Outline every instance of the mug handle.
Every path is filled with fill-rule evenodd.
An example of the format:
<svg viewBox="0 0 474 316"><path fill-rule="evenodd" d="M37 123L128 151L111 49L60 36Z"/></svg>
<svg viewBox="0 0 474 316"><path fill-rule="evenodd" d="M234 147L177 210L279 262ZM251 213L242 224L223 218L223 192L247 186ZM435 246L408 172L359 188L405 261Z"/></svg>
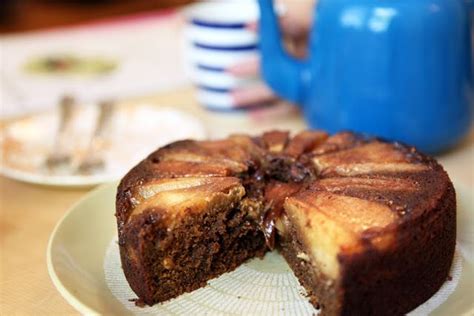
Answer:
<svg viewBox="0 0 474 316"><path fill-rule="evenodd" d="M265 82L280 96L297 104L302 104L303 89L307 86L310 79L309 65L307 61L297 59L287 53L281 42L281 33L274 9L273 0L258 0L260 11L260 24L259 28L260 34L261 70Z"/></svg>

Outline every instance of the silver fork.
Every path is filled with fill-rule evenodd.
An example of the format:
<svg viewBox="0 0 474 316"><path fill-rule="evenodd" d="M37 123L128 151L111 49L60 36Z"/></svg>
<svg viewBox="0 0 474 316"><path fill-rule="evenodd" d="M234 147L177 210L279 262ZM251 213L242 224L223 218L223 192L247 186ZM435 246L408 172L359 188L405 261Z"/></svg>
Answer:
<svg viewBox="0 0 474 316"><path fill-rule="evenodd" d="M51 172L57 173L69 168L72 161L72 156L68 149L68 133L72 125L74 113L75 101L73 97L65 95L60 101L59 106L59 125L52 151L49 153L44 162L44 166Z"/></svg>
<svg viewBox="0 0 474 316"><path fill-rule="evenodd" d="M115 111L115 102L108 100L99 103L99 113L97 117L96 126L84 159L78 164L77 173L82 174L92 174L98 172L105 168L104 153L105 146L107 139L109 127L111 124L113 115Z"/></svg>

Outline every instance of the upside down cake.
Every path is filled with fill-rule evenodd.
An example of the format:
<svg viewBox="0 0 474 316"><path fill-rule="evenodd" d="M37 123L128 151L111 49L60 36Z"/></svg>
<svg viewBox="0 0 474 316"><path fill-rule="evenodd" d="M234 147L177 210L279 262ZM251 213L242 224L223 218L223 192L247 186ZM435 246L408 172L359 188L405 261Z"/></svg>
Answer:
<svg viewBox="0 0 474 316"><path fill-rule="evenodd" d="M116 210L122 266L129 284L142 302L150 305L167 300L205 285L208 280L234 269L249 258L260 257L267 251L276 247L282 254L307 292L310 301L326 315L369 314L403 314L413 309L434 294L446 280L454 254L456 225L456 205L453 185L443 168L433 159L408 146L345 132L331 136L321 131L304 131L291 138L288 132L272 131L257 137L234 135L224 140L210 141L185 140L173 143L157 150L130 171L123 179L118 188Z"/></svg>

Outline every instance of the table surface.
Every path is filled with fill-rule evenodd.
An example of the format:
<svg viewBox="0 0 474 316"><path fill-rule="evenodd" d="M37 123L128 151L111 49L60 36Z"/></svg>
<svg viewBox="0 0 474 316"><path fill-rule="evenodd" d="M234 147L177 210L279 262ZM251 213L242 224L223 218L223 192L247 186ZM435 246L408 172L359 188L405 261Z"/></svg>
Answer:
<svg viewBox="0 0 474 316"><path fill-rule="evenodd" d="M0 315L22 314L79 314L61 296L54 287L48 275L46 264L46 250L49 237L55 225L72 205L92 189L71 189L32 185L0 177ZM191 113L204 121L210 137L222 137L234 132L243 132L256 133L270 129L288 129L296 131L304 128L305 124L298 113L291 113L270 119L253 119L244 114L222 114L205 112L195 103L191 87L179 90L139 99L125 101L131 104L142 101L150 102L159 106L175 106ZM474 189L474 130L459 146L437 157L455 182Z"/></svg>

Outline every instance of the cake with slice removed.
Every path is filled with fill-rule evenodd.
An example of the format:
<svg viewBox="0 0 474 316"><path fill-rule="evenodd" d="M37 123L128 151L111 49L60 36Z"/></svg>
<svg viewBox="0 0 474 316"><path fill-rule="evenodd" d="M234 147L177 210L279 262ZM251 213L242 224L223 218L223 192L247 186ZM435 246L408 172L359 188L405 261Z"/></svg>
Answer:
<svg viewBox="0 0 474 316"><path fill-rule="evenodd" d="M126 278L141 302L152 305L204 286L208 280L233 269L250 258L263 256L269 249L278 248L307 292L311 303L321 309L323 315L371 314L396 315L406 313L425 301L437 291L447 278L454 253L456 226L456 209L454 188L446 173L436 161L405 145L391 143L346 132L330 136L320 131L304 131L291 138L288 132L272 131L257 137L238 135L216 141L180 141L159 149L135 167L122 179L117 192L117 218L122 265Z"/></svg>

